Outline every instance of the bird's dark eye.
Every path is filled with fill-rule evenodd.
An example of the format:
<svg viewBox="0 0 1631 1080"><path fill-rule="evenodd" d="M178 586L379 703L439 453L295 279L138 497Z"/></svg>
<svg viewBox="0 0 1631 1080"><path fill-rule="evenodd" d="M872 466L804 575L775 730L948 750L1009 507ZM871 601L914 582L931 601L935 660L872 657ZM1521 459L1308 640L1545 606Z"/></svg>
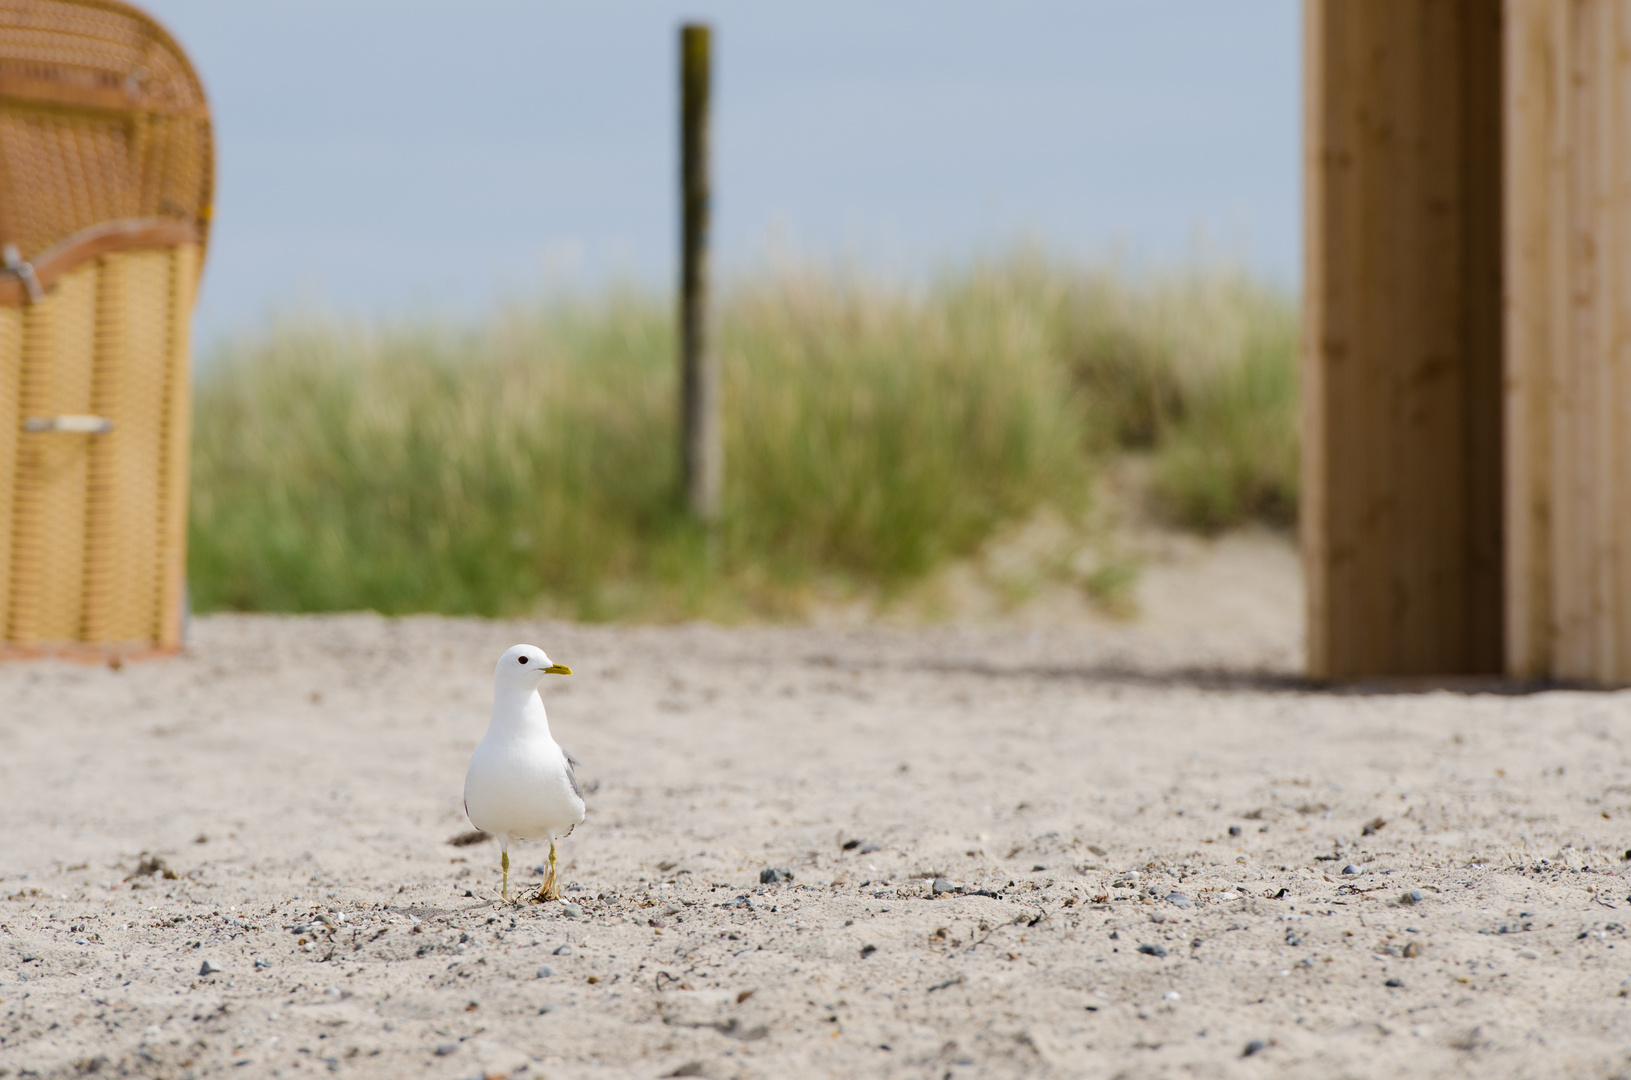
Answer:
<svg viewBox="0 0 1631 1080"><path fill-rule="evenodd" d="M528 657L523 655L523 656L518 657L518 664L524 665L528 663Z"/></svg>

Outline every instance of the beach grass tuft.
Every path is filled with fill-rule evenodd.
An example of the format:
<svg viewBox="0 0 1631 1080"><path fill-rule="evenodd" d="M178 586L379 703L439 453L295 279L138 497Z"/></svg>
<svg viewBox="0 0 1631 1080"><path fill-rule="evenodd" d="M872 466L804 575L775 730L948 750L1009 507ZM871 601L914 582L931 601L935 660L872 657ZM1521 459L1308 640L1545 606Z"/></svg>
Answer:
<svg viewBox="0 0 1631 1080"><path fill-rule="evenodd" d="M1026 251L948 272L928 286L908 287L836 271L791 268L732 283L718 305L717 341L725 371L727 480L722 518L712 533L689 520L679 504L673 311L666 298L630 287L512 307L475 324L412 322L360 325L296 318L226 341L202 359L197 378L190 573L197 610L442 612L493 615L549 613L585 619L775 616L796 614L814 587L891 592L976 549L1000 527L1046 507L1075 520L1088 509L1099 464L1113 453L1153 454L1157 509L1182 526L1214 531L1252 519L1289 523L1296 508L1295 304L1284 294L1226 266L1140 276L1112 266L1082 267Z"/></svg>

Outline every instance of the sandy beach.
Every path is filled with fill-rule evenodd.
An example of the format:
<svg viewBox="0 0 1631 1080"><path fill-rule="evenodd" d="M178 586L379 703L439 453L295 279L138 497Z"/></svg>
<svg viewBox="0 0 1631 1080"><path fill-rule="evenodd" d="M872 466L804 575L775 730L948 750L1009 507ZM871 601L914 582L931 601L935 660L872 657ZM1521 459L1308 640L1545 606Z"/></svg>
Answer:
<svg viewBox="0 0 1631 1080"><path fill-rule="evenodd" d="M1222 547L1191 572L1148 575L1143 622L888 629L625 627L426 618L217 616L196 620L185 656L113 667L55 660L0 664L0 1076L863 1077L1631 1076L1631 881L1631 773L1625 693L1513 692L1496 684L1322 689L1301 682L1294 561ZM589 818L562 847L567 903L501 905L496 844L459 845L463 768L487 721L493 660L518 640L540 644L576 673L548 684L555 736L583 762ZM544 848L521 849L519 882L536 886Z"/></svg>

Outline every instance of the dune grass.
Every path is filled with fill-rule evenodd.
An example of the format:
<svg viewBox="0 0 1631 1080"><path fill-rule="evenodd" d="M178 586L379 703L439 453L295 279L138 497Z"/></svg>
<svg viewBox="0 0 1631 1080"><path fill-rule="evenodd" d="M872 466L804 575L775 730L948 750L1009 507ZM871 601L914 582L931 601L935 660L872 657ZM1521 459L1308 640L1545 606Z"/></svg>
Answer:
<svg viewBox="0 0 1631 1080"><path fill-rule="evenodd" d="M226 343L202 361L197 383L190 577L198 610L443 612L495 615L545 611L586 619L793 614L813 586L892 591L975 549L998 528L1046 506L1073 518L1087 509L1096 465L1108 453L1156 454L1158 503L1177 522L1213 530L1256 516L1285 521L1296 503L1294 308L1285 296L1223 268L1144 278L1021 254L947 274L927 289L909 289L830 272L790 271L732 285L718 309L718 339L726 374L728 478L722 520L711 537L688 520L678 505L673 317L667 299L627 288L505 311L477 326L286 323Z"/></svg>

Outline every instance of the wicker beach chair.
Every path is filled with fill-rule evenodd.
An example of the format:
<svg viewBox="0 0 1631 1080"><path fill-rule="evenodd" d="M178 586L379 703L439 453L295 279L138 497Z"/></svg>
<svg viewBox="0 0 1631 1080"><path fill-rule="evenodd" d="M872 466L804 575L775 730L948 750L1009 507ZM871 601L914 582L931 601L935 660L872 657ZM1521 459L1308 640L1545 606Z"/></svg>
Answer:
<svg viewBox="0 0 1631 1080"><path fill-rule="evenodd" d="M213 161L209 113L199 79L173 38L141 11L113 0L0 0L0 362L0 652L169 650L179 646L185 603L185 550L190 429L190 319L210 219Z"/></svg>

